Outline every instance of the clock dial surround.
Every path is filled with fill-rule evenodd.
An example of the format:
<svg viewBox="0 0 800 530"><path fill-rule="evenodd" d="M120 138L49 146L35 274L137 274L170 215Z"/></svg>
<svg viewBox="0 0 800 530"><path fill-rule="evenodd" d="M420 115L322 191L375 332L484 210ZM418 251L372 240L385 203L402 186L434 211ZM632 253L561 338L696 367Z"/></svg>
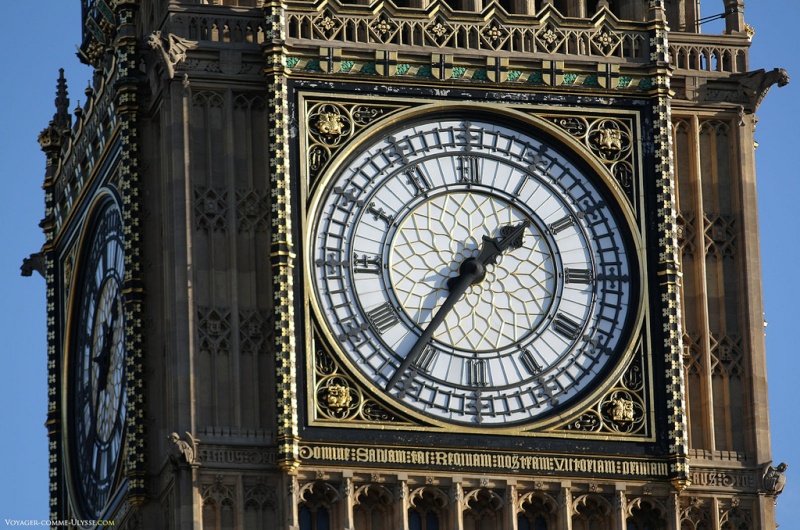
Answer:
<svg viewBox="0 0 800 530"><path fill-rule="evenodd" d="M307 258L312 307L335 348L354 374L376 392L430 420L466 426L502 427L526 424L557 414L596 388L629 352L634 330L641 320L640 264L631 215L611 181L529 120L473 112L467 120L460 115L438 112L436 118L412 117L366 138L333 165L311 202ZM479 273L464 272L478 261Z"/></svg>
<svg viewBox="0 0 800 530"><path fill-rule="evenodd" d="M124 278L123 226L120 211L112 200L106 199L97 212L94 224L85 245L74 296L74 308L76 319L72 332L70 359L68 416L67 420L71 463L72 486L77 493L78 507L83 517L98 518L108 503L119 481L126 420L125 329L122 287Z"/></svg>

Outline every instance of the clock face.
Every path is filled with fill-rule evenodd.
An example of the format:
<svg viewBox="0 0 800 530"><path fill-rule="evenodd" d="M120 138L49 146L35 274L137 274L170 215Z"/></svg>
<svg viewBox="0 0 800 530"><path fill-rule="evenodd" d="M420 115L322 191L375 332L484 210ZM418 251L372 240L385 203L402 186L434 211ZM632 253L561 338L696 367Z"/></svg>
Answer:
<svg viewBox="0 0 800 530"><path fill-rule="evenodd" d="M77 289L78 307L71 372L70 435L74 484L78 491L83 516L94 517L100 516L117 482L124 435L126 392L125 378L124 317L121 286L123 280L124 262L122 222L119 211L110 204L100 214L87 248Z"/></svg>
<svg viewBox="0 0 800 530"><path fill-rule="evenodd" d="M487 427L521 424L548 416L590 391L629 346L633 324L639 309L638 266L629 223L600 178L563 154L565 150L528 125L477 117L411 121L366 144L335 170L315 196L308 245L312 303L329 337L355 375L407 408L442 422Z"/></svg>

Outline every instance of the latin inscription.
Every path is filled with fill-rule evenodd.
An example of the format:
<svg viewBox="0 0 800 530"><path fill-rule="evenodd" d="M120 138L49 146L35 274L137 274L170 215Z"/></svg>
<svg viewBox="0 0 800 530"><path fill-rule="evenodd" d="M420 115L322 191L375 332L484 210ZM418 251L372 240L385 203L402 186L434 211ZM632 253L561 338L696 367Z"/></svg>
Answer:
<svg viewBox="0 0 800 530"><path fill-rule="evenodd" d="M510 453L425 450L400 448L379 448L332 446L300 446L300 458L309 461L350 462L378 465L393 464L491 469L528 471L538 473L545 472L560 472L649 477L668 477L669 471L667 462L567 456L546 456Z"/></svg>

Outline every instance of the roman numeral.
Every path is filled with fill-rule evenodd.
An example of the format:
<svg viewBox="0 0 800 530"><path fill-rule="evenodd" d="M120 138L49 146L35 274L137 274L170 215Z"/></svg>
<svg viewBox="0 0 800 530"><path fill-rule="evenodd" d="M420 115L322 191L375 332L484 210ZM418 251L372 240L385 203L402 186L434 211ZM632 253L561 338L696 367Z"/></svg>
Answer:
<svg viewBox="0 0 800 530"><path fill-rule="evenodd" d="M381 335L393 327L400 321L394 309L388 301L367 312L367 315L372 325L377 329Z"/></svg>
<svg viewBox="0 0 800 530"><path fill-rule="evenodd" d="M427 177L419 166L415 166L404 171L404 172L408 178L408 182L414 189L414 196L418 196L431 188L431 183Z"/></svg>
<svg viewBox="0 0 800 530"><path fill-rule="evenodd" d="M520 360L525 369L532 375L536 375L541 372L541 367L534 358L532 354L529 350L523 350L520 356Z"/></svg>
<svg viewBox="0 0 800 530"><path fill-rule="evenodd" d="M387 213L381 208L377 208L374 202L369 204L368 211L373 214L373 218L376 220L380 219L386 222L387 226L391 226L394 221L394 217Z"/></svg>
<svg viewBox="0 0 800 530"><path fill-rule="evenodd" d="M458 177L458 183L475 184L480 184L481 180L479 169L479 162L477 157L469 156L459 156Z"/></svg>
<svg viewBox="0 0 800 530"><path fill-rule="evenodd" d="M551 234L555 235L567 228L571 227L575 224L575 220L572 215L568 215L550 224L548 228Z"/></svg>
<svg viewBox="0 0 800 530"><path fill-rule="evenodd" d="M566 284L592 284L594 281L591 269L579 269L565 268L564 275L564 279Z"/></svg>
<svg viewBox="0 0 800 530"><path fill-rule="evenodd" d="M438 351L429 345L427 345L414 364L423 372L429 373L432 365L438 356Z"/></svg>
<svg viewBox="0 0 800 530"><path fill-rule="evenodd" d="M487 386L488 374L486 360L480 359L467 360L468 378L468 383L473 386Z"/></svg>
<svg viewBox="0 0 800 530"><path fill-rule="evenodd" d="M354 257L354 265L353 269L354 273L375 274L380 274L382 265L380 256L369 256L365 254L360 257L356 254Z"/></svg>
<svg viewBox="0 0 800 530"><path fill-rule="evenodd" d="M581 325L563 313L558 313L553 322L553 327L554 331L571 340L578 338Z"/></svg>

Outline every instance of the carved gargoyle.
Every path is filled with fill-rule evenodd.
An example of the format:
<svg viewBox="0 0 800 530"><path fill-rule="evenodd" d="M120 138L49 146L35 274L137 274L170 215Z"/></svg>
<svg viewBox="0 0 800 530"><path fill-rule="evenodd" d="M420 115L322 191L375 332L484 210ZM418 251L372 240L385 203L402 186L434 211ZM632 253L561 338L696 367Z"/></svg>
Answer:
<svg viewBox="0 0 800 530"><path fill-rule="evenodd" d="M173 443L173 450L170 457L176 464L181 462L181 459L191 466L195 466L199 465L198 458L198 445L200 440L195 438L188 432L186 432L188 441L182 440L176 432L174 432L167 438Z"/></svg>
<svg viewBox="0 0 800 530"><path fill-rule="evenodd" d="M768 72L762 69L744 74L739 77L739 89L746 98L753 112L755 112L772 86L777 83L780 88L788 84L790 80L788 73L783 68L776 68Z"/></svg>
<svg viewBox="0 0 800 530"><path fill-rule="evenodd" d="M763 477L763 489L769 494L777 496L783 491L786 482L786 478L784 474L788 467L787 463L782 463L775 467L767 464Z"/></svg>
<svg viewBox="0 0 800 530"><path fill-rule="evenodd" d="M165 38L160 31L155 31L147 36L147 42L148 46L158 53L167 71L169 79L173 79L175 72L175 67L187 58L187 50L197 47L197 42L188 40L168 33Z"/></svg>
<svg viewBox="0 0 800 530"><path fill-rule="evenodd" d="M45 261L43 253L33 253L28 258L24 258L22 266L20 267L22 276L31 276L33 271L38 272L43 277L45 277Z"/></svg>

